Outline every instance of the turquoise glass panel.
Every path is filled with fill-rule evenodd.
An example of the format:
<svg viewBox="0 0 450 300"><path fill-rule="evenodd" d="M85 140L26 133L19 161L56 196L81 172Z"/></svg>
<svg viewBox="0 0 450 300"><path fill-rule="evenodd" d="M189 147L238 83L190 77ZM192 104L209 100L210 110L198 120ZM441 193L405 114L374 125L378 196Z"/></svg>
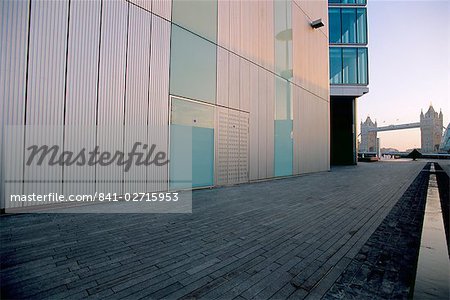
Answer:
<svg viewBox="0 0 450 300"><path fill-rule="evenodd" d="M357 43L361 43L363 44L367 43L367 26L366 9L357 9Z"/></svg>
<svg viewBox="0 0 450 300"><path fill-rule="evenodd" d="M341 43L341 10L338 8L329 8L329 39L330 43Z"/></svg>
<svg viewBox="0 0 450 300"><path fill-rule="evenodd" d="M198 187L211 186L213 185L214 171L214 129L208 128L193 127L192 130L192 187Z"/></svg>
<svg viewBox="0 0 450 300"><path fill-rule="evenodd" d="M367 49L365 48L358 48L358 83L361 84L368 84L368 69L367 64L368 66L368 60Z"/></svg>
<svg viewBox="0 0 450 300"><path fill-rule="evenodd" d="M342 43L356 43L356 9L352 9L348 8L350 9L342 9L341 11L342 17L341 15L342 21L342 35L341 39Z"/></svg>
<svg viewBox="0 0 450 300"><path fill-rule="evenodd" d="M341 48L330 48L329 58L330 62L330 83L333 84L342 84L342 52Z"/></svg>
<svg viewBox="0 0 450 300"><path fill-rule="evenodd" d="M357 49L355 48L343 48L342 51L343 63L342 74L343 84L356 84L357 82Z"/></svg>
<svg viewBox="0 0 450 300"><path fill-rule="evenodd" d="M274 170L275 176L285 176L292 175L293 169L293 141L291 137L292 127L292 120L275 120L275 137L274 141L275 147L274 151L275 155L274 160Z"/></svg>
<svg viewBox="0 0 450 300"><path fill-rule="evenodd" d="M178 189L209 186L213 186L214 170L214 107L190 101L186 101L172 97L170 136L170 189Z"/></svg>
<svg viewBox="0 0 450 300"><path fill-rule="evenodd" d="M171 124L170 129L170 151L169 174L170 178L169 183L170 189L188 189L192 187L192 178L193 180L192 171L193 163L192 154L192 127L183 125Z"/></svg>
<svg viewBox="0 0 450 300"><path fill-rule="evenodd" d="M173 0L172 5L172 22L185 28L215 43L217 40L217 0Z"/></svg>
<svg viewBox="0 0 450 300"><path fill-rule="evenodd" d="M206 102L215 103L216 99L216 67L217 63L216 50L216 45L176 25L172 25L171 46L170 77L170 94Z"/></svg>

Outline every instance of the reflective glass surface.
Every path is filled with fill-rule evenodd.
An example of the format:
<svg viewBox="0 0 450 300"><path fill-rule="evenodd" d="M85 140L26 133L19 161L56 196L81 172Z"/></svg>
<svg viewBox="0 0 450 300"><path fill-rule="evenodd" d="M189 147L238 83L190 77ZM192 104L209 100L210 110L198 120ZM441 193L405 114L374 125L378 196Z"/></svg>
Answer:
<svg viewBox="0 0 450 300"><path fill-rule="evenodd" d="M352 84L357 83L357 49L355 48L343 48L342 50L343 62L343 74L342 76L343 80L343 84Z"/></svg>
<svg viewBox="0 0 450 300"><path fill-rule="evenodd" d="M368 84L368 65L367 67L368 62L367 49L365 48L358 48L358 83L361 84Z"/></svg>
<svg viewBox="0 0 450 300"><path fill-rule="evenodd" d="M171 46L170 81L170 94L212 103L215 103L216 97L216 45L176 25L172 25Z"/></svg>
<svg viewBox="0 0 450 300"><path fill-rule="evenodd" d="M367 44L367 23L366 8L343 8L329 7L329 41L333 44Z"/></svg>
<svg viewBox="0 0 450 300"><path fill-rule="evenodd" d="M330 83L333 84L342 84L342 53L341 48L330 48L329 58L330 60Z"/></svg>

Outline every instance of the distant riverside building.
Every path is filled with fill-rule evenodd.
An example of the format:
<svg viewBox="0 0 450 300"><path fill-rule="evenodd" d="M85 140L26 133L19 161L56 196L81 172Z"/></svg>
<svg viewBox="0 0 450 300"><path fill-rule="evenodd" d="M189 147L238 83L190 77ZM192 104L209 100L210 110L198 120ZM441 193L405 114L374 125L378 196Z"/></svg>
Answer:
<svg viewBox="0 0 450 300"><path fill-rule="evenodd" d="M356 164L357 155L356 116L357 98L368 92L368 52L367 19L366 0L329 0L329 43L330 79L330 116L331 164Z"/></svg>
<svg viewBox="0 0 450 300"><path fill-rule="evenodd" d="M166 0L56 1L5 0L0 3L2 19L0 63L0 96L2 100L2 133L7 125L104 126L102 131L59 132L54 138L60 144L77 143L78 135L101 146L117 145L122 150L125 141L135 138L132 126L148 126L148 134L140 142L147 143L156 142L159 150L168 153L170 160L168 166L155 173L129 178L144 181L137 192L161 191L170 188L196 188L241 183L276 177L330 170L330 136L328 36L328 4L326 0L243 0L197 1ZM365 7L362 3L332 9L333 37L346 44L359 43L351 48L333 47L331 52L339 56L342 64L336 66L334 57L332 70L340 69L332 77L333 85L348 84L359 87L367 85L367 49L360 47L366 43ZM100 173L89 170L84 173L84 192L103 191L122 193L130 188L125 184L103 184L111 172ZM20 166L15 169L14 180L18 182L9 192L33 191L32 187L22 181L25 176ZM185 153L191 154L192 180L182 187L174 184L186 169ZM68 172L59 172L53 178L52 193L66 190ZM354 93L347 93L343 102L344 113L350 113L345 122L353 121ZM353 134L345 127L343 146ZM14 137L29 144L28 136L24 134ZM342 17L343 23L336 24L336 12ZM146 185L147 180L158 181L157 185Z"/></svg>

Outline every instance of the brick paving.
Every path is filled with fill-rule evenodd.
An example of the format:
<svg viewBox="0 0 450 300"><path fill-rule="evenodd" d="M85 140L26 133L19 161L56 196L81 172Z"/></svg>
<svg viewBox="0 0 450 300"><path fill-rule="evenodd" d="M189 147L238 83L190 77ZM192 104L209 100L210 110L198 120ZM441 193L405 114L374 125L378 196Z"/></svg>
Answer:
<svg viewBox="0 0 450 300"><path fill-rule="evenodd" d="M422 161L412 162L384 162L336 168L332 171L285 179L193 192L193 214L30 214L1 216L0 248L1 252L1 298L50 298L54 299L97 298L119 299L158 298L251 299L320 298L329 290L426 164Z"/></svg>
<svg viewBox="0 0 450 300"><path fill-rule="evenodd" d="M347 268L324 297L326 299L407 299L412 297L421 238L422 227L426 201L429 176L429 163L417 177L373 234L352 261Z"/></svg>

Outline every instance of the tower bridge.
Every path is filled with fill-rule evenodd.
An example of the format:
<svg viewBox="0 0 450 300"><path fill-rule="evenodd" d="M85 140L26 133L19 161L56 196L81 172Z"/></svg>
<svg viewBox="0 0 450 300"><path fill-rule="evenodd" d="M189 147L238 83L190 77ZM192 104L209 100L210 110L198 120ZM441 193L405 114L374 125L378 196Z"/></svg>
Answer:
<svg viewBox="0 0 450 300"><path fill-rule="evenodd" d="M378 132L407 129L420 128L421 134L421 153L438 153L443 144L441 141L443 138L443 115L441 110L438 114L431 104L428 110L424 115L423 110L420 115L420 121L415 123L410 123L378 127L377 121L373 122L369 116L363 123L361 120L361 141L359 151L362 152L378 152L379 144L379 140L377 136Z"/></svg>

